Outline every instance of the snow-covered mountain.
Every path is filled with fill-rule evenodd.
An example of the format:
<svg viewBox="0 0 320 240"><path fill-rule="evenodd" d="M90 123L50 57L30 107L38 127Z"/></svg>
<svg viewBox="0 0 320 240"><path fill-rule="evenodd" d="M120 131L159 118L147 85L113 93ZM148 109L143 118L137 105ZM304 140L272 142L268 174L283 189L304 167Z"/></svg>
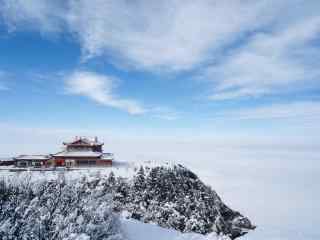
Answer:
<svg viewBox="0 0 320 240"><path fill-rule="evenodd" d="M141 166L130 184L126 184L120 181L111 183L110 185L114 192L114 200L117 210L122 211L124 210L130 212L130 217L145 222L154 222L163 227L175 229L184 232L194 232L204 234L214 232L228 236L233 239L245 234L250 230L256 228L251 223L248 218L243 217L239 212L234 211L224 204L216 192L206 185L193 173L180 165L169 167L160 166L146 169Z"/></svg>
<svg viewBox="0 0 320 240"><path fill-rule="evenodd" d="M1 182L0 191L1 202L0 227L1 239L20 239L24 238L41 239L110 239L133 239L124 234L126 227L130 230L132 224L142 227L139 223L127 219L135 219L145 223L150 223L168 229L166 234L175 234L180 239L205 239L209 236L218 236L233 239L243 235L256 227L248 219L225 205L216 192L202 182L194 173L180 165L174 166L145 166L129 168L125 172L123 167L92 172L88 170L83 173L78 171L72 172L25 173L21 174L11 173ZM121 213L121 222L117 213Z"/></svg>

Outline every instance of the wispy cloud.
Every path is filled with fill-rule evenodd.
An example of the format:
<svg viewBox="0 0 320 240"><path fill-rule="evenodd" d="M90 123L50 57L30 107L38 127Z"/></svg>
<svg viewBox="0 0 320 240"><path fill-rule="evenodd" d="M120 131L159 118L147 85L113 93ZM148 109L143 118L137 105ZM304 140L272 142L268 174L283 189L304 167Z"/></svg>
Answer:
<svg viewBox="0 0 320 240"><path fill-rule="evenodd" d="M139 0L133 2L122 0L115 1L97 0L88 1L84 0L77 1L71 0L67 1L33 0L26 1L20 0L2 0L2 14L8 26L13 30L30 26L42 32L60 31L65 30L71 32L80 43L85 57L87 58L104 55L111 56L114 62L119 62L139 68L150 70L158 69L175 70L183 70L190 69L206 61L215 58L214 54L237 39L240 35L260 27L270 21L270 15L274 16L273 9L267 1L212 1L208 0L196 1L180 1L176 0L156 1Z"/></svg>
<svg viewBox="0 0 320 240"><path fill-rule="evenodd" d="M31 30L40 31L41 33L54 32L61 31L63 27L64 23L66 4L63 4L64 1L59 0L55 1L45 0L27 0L29 1L21 0L0 0L0 15L7 25L10 32L17 30Z"/></svg>
<svg viewBox="0 0 320 240"><path fill-rule="evenodd" d="M179 113L175 109L163 106L145 106L141 103L135 100L131 99L121 98L115 94L116 87L118 80L113 77L101 74L95 72L85 71L75 71L71 74L67 74L64 76L65 82L65 92L68 94L83 96L88 98L98 103L106 106L116 108L128 112L129 114L136 115L147 114L151 117L170 121L175 120L179 118Z"/></svg>
<svg viewBox="0 0 320 240"><path fill-rule="evenodd" d="M114 94L114 80L112 77L92 72L84 71L76 71L65 77L66 88L66 92L70 94L78 95L87 97L96 102L103 105L123 110L131 114L143 114L145 111L144 107L141 104L134 100L129 99L125 99L118 97Z"/></svg>
<svg viewBox="0 0 320 240"><path fill-rule="evenodd" d="M249 41L226 57L222 58L221 62L206 69L203 78L208 79L214 82L214 90L210 98L214 100L221 100L245 97L258 97L263 95L287 92L293 90L310 88L316 84L320 77L320 69L316 66L319 61L320 49L312 42L320 35L320 16L303 19L299 22L270 33L262 33L254 35Z"/></svg>
<svg viewBox="0 0 320 240"><path fill-rule="evenodd" d="M95 0L93 1L72 1L68 21L69 27L77 36L87 56L93 56L107 54L124 61L136 67L151 70L160 68L168 70L184 70L189 69L211 58L213 52L233 41L236 36L262 23L267 20L259 14L262 10L263 4L251 2L250 11L246 11L250 5L236 1L170 1L148 1L144 0L131 3L127 1L107 1Z"/></svg>
<svg viewBox="0 0 320 240"><path fill-rule="evenodd" d="M295 101L297 102L283 103L274 103L274 104L255 107L246 107L241 109L233 110L227 110L216 114L214 118L230 119L241 120L260 120L281 119L285 119L302 120L304 121L308 119L315 119L317 123L320 119L320 101Z"/></svg>
<svg viewBox="0 0 320 240"><path fill-rule="evenodd" d="M319 1L313 0L305 2L299 0L285 1L266 0L256 1L213 1L209 0L191 1L168 0L162 1L154 1L140 0L132 2L123 0L114 1L100 0L69 0L65 1L35 0L0 0L1 7L0 14L10 30L24 30L28 28L42 32L69 32L80 45L84 59L100 56L107 57L109 62L141 69L147 71L178 72L191 70L210 82L212 91L210 96L212 100L236 99L246 97L259 97L314 86L320 75L317 64L320 60L320 48L314 43L319 34Z"/></svg>

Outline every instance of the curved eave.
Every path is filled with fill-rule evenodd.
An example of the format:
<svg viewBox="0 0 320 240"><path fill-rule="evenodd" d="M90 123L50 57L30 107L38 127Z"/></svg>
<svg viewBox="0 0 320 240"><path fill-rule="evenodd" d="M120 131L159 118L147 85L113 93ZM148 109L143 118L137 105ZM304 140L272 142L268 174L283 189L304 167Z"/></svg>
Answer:
<svg viewBox="0 0 320 240"><path fill-rule="evenodd" d="M63 142L63 145L70 146L90 146L88 147L97 146L103 146L104 144L105 143L90 144L76 144Z"/></svg>

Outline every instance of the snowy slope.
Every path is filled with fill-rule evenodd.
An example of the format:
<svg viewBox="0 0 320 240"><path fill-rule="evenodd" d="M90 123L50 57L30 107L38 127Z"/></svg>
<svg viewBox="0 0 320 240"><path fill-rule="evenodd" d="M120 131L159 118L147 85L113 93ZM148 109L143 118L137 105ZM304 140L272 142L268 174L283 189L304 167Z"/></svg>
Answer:
<svg viewBox="0 0 320 240"><path fill-rule="evenodd" d="M152 224L141 223L141 222L135 220L122 218L121 220L123 231L125 236L129 240L230 240L226 237L220 237L215 234L211 234L206 236L200 234L188 233L183 234L177 231L169 229L162 228L156 225Z"/></svg>
<svg viewBox="0 0 320 240"><path fill-rule="evenodd" d="M68 171L60 170L62 171L31 171L13 172L8 169L15 169L14 167L0 166L0 174L1 178L7 178L14 181L24 180L26 178L30 178L30 181L53 180L58 178L62 173L67 180L79 179L85 177L90 180L99 177L106 177L112 172L117 176L122 176L120 177L131 179L138 170L140 166L151 168L159 166L167 166L169 167L174 166L175 162L161 161L153 161L145 160L143 161L126 162L124 161L117 161L113 163L112 167L101 168L101 167L80 168Z"/></svg>
<svg viewBox="0 0 320 240"><path fill-rule="evenodd" d="M131 213L130 217L137 219L143 222L156 223L168 229L174 229L184 232L195 232L204 234L211 233L212 231L225 234L233 238L238 237L246 233L250 229L254 229L249 220L239 213L234 211L224 204L216 193L201 182L196 175L182 166L166 162L147 161L149 162L135 162L135 164L117 163L112 167L108 168L95 168L52 171L34 171L12 172L7 171L7 173L1 175L9 182L22 186L26 183L33 186L41 185L44 180L45 185L50 184L47 181L53 180L64 181L69 185L81 183L89 192L99 190L95 186L99 185L103 190L107 186L107 190L103 191L103 194L108 193L113 194L114 206L115 211L127 211ZM199 239L203 235L193 234L181 235L174 231L180 239L192 238ZM111 177L110 172L113 172L117 179ZM143 165L145 170L141 170L140 165ZM129 179L133 181L128 181L123 178Z"/></svg>

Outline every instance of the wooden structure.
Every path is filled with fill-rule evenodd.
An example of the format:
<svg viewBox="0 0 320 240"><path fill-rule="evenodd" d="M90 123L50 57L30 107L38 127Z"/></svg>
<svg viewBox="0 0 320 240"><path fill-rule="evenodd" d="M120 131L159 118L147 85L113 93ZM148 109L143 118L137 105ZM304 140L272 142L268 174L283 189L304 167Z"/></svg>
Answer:
<svg viewBox="0 0 320 240"><path fill-rule="evenodd" d="M103 153L103 147L104 143L98 141L98 139L96 136L93 140L83 137L76 137L74 141L70 142L63 142L64 150L55 154L45 155L20 155L12 159L16 167L37 167L41 168L52 167L65 167L88 166L111 166L114 158L112 153Z"/></svg>
<svg viewBox="0 0 320 240"><path fill-rule="evenodd" d="M51 158L51 156L49 155L20 155L17 157L13 158L15 166L18 167L43 167L47 166L48 162Z"/></svg>
<svg viewBox="0 0 320 240"><path fill-rule="evenodd" d="M74 141L70 142L64 142L65 150L56 154L53 154L50 163L54 166L64 166L68 167L81 166L108 166L112 165L113 157L113 153L103 153L103 147L104 143L98 141L97 136L93 141L87 138L81 137L76 137Z"/></svg>
<svg viewBox="0 0 320 240"><path fill-rule="evenodd" d="M11 166L15 164L15 162L13 158L0 158L0 166Z"/></svg>

